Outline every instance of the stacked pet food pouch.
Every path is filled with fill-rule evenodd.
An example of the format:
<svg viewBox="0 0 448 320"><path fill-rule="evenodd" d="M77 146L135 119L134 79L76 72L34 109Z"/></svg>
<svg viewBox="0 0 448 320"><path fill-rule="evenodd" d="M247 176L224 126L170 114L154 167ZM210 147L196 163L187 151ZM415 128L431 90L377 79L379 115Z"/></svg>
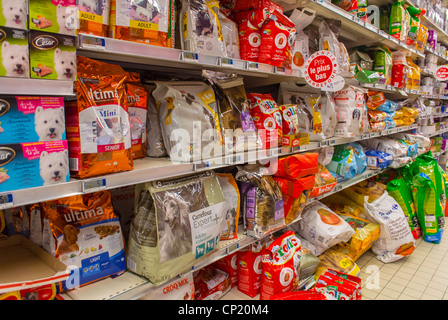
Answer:
<svg viewBox="0 0 448 320"><path fill-rule="evenodd" d="M64 98L58 97L12 96L0 97L0 159L0 192L60 183L70 180L68 165L68 145L66 139L64 108Z"/></svg>

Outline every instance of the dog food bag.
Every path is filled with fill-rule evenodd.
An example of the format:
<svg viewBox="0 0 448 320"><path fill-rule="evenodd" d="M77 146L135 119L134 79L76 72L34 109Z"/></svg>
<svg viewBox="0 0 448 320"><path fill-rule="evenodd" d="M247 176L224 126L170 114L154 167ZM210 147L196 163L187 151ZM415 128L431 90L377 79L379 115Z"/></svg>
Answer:
<svg viewBox="0 0 448 320"><path fill-rule="evenodd" d="M215 0L183 0L181 11L179 15L182 28L181 33L180 31L182 48L184 50L222 57L226 57L225 46L220 21L218 16L219 6L219 1Z"/></svg>
<svg viewBox="0 0 448 320"><path fill-rule="evenodd" d="M420 24L419 27L418 34L415 43L415 49L421 51L419 52L423 52L427 42L428 36L428 28L422 24Z"/></svg>
<svg viewBox="0 0 448 320"><path fill-rule="evenodd" d="M210 71L203 71L203 75L208 79L209 83L213 88L216 94L217 100L219 103L219 115L223 133L225 146L226 150L235 150L238 152L246 150L251 150L261 146L261 142L258 136L256 127L250 113L250 105L247 99L243 78L236 75Z"/></svg>
<svg viewBox="0 0 448 320"><path fill-rule="evenodd" d="M220 184L225 200L225 210L224 208L226 223L226 227L221 235L220 240L228 240L235 239L239 236L237 234L239 218L240 210L240 195L238 186L236 181L232 174L228 173L216 173L217 178Z"/></svg>
<svg viewBox="0 0 448 320"><path fill-rule="evenodd" d="M234 59L240 59L239 35L238 34L238 25L233 21L229 18L224 15L221 10L218 13L218 17L221 24L222 29L222 33L225 49L226 57Z"/></svg>
<svg viewBox="0 0 448 320"><path fill-rule="evenodd" d="M262 251L266 244L266 240L262 239L253 243L237 252L237 270L238 280L237 287L239 291L253 298L260 292L261 279L262 267Z"/></svg>
<svg viewBox="0 0 448 320"><path fill-rule="evenodd" d="M236 287L238 283L238 279L237 264L238 266L237 252L234 252L228 255L227 255L213 263L213 264L216 268L221 270L229 274L231 281L231 288Z"/></svg>
<svg viewBox="0 0 448 320"><path fill-rule="evenodd" d="M45 216L49 219L55 247L55 257L68 266L75 266L77 275L75 282L80 281L77 285L82 286L109 276L121 274L126 270L124 247L124 241L119 219L114 212L109 191L102 191L93 193L68 197L42 203Z"/></svg>
<svg viewBox="0 0 448 320"><path fill-rule="evenodd" d="M148 0L144 1L132 0L111 0L110 30L109 28L110 37L125 40L148 44L165 47L173 48L175 36L175 5L174 0Z"/></svg>
<svg viewBox="0 0 448 320"><path fill-rule="evenodd" d="M336 92L333 97L338 111L338 120L335 130L335 135L339 136L348 137L357 136L363 133L362 115L364 106L364 98L365 90L351 86L346 89Z"/></svg>
<svg viewBox="0 0 448 320"><path fill-rule="evenodd" d="M271 296L276 294L293 291L297 290L300 275L301 251L301 242L295 235L293 231L287 231L273 241L263 250L262 259L262 271L260 291L260 300L269 300Z"/></svg>
<svg viewBox="0 0 448 320"><path fill-rule="evenodd" d="M367 159L363 149L361 145L357 143L350 143L348 144L335 146L334 153L332 160L326 167L329 171L338 175L343 179L352 178L356 175L364 173L367 168Z"/></svg>
<svg viewBox="0 0 448 320"><path fill-rule="evenodd" d="M149 182L137 185L134 209L135 213L131 224L128 245L127 265L128 269L148 279L155 285L165 282L169 279L191 268L196 260L207 255L216 249L222 233L226 226L224 209L226 204L224 196L218 180L214 172L207 171L205 172L184 177Z"/></svg>
<svg viewBox="0 0 448 320"><path fill-rule="evenodd" d="M306 153L304 154L296 154L279 158L277 165L277 169L275 173L275 176L281 177L289 179L296 179L310 175L318 174L318 153Z"/></svg>
<svg viewBox="0 0 448 320"><path fill-rule="evenodd" d="M78 21L77 10L76 6L77 2L76 0L54 1L29 0L29 29L59 34L76 36L76 25Z"/></svg>
<svg viewBox="0 0 448 320"><path fill-rule="evenodd" d="M344 243L340 243L326 250L323 254L318 256L318 257L321 262L315 274L315 278L319 278L319 277L330 269L336 270L336 271L355 276L359 275L360 271L360 267L356 263L350 256L350 251Z"/></svg>
<svg viewBox="0 0 448 320"><path fill-rule="evenodd" d="M319 27L319 50L326 50L331 52L336 57L338 64L337 70L337 74L344 76L351 76L350 69L350 60L349 55L346 49L344 44L338 40L337 35L339 31L340 27L336 22L332 21L323 20Z"/></svg>
<svg viewBox="0 0 448 320"><path fill-rule="evenodd" d="M387 191L390 196L395 199L402 209L408 220L409 225L415 240L420 237L422 231L416 214L416 210L410 186L406 183L404 179L393 179L387 183Z"/></svg>
<svg viewBox="0 0 448 320"><path fill-rule="evenodd" d="M31 78L41 79L64 80L76 80L77 74L76 44L77 40L75 36L63 35L49 33L33 30L31 30L29 35L30 51L30 72Z"/></svg>
<svg viewBox="0 0 448 320"><path fill-rule="evenodd" d="M133 163L131 145L131 135L125 83L127 75L120 66L101 62L80 56L78 56L78 79L75 83L77 96L77 101L70 101L66 106L67 138L69 142L70 154L70 169L73 175L80 178L92 177L116 172L133 170Z"/></svg>
<svg viewBox="0 0 448 320"><path fill-rule="evenodd" d="M379 83L388 85L391 84L392 61L392 53L388 47L383 46L375 48L373 54L374 64L372 70L378 72L381 76Z"/></svg>
<svg viewBox="0 0 448 320"><path fill-rule="evenodd" d="M389 28L389 34L398 40L405 41L406 37L405 12L404 4L402 0L395 0L391 7L390 13Z"/></svg>
<svg viewBox="0 0 448 320"><path fill-rule="evenodd" d="M159 113L160 103L156 102L152 95L152 93L157 86L147 86L148 90L148 99L147 118L146 122L147 126L146 130L147 134L146 141L147 142L146 149L146 155L149 157L154 157L156 158L168 156L164 141L161 126L159 119Z"/></svg>
<svg viewBox="0 0 448 320"><path fill-rule="evenodd" d="M258 59L258 62L265 63L279 67L282 67L290 69L292 61L291 49L295 36L295 26L293 22L279 11L273 12L264 24L261 31L261 38L260 51Z"/></svg>
<svg viewBox="0 0 448 320"><path fill-rule="evenodd" d="M205 267L196 272L194 276L195 300L218 300L228 292L230 291L231 287L231 278L229 274L222 270L217 268L213 264Z"/></svg>
<svg viewBox="0 0 448 320"><path fill-rule="evenodd" d="M337 184L337 180L336 179L326 167L320 164L318 165L319 171L319 172L315 174L315 182L310 194L310 198L314 198L324 194L330 192L335 188Z"/></svg>
<svg viewBox="0 0 448 320"><path fill-rule="evenodd" d="M277 104L270 94L251 93L247 93L247 99L250 100L250 113L257 129L259 138L261 141L264 149L274 148L282 144L282 117Z"/></svg>
<svg viewBox="0 0 448 320"><path fill-rule="evenodd" d="M160 122L163 136L167 152L172 161L188 161L205 159L213 157L216 151L218 157L222 155L223 140L218 108L213 88L203 82L189 81L175 81L171 82L156 82L157 87L152 94L156 102L160 104L159 111Z"/></svg>
<svg viewBox="0 0 448 320"><path fill-rule="evenodd" d="M299 136L299 122L297 112L297 105L287 104L289 105L279 105L279 109L282 115L282 132L283 134L282 145L287 146L296 146L297 143L296 140Z"/></svg>
<svg viewBox="0 0 448 320"><path fill-rule="evenodd" d="M28 142L43 141L52 141L65 140L66 136L64 102L64 97L47 97L25 96L12 96L0 98L0 144Z"/></svg>
<svg viewBox="0 0 448 320"><path fill-rule="evenodd" d="M143 297L142 299L147 300L195 300L195 287L194 282L193 273L189 273L183 276L177 277L156 288L148 295Z"/></svg>
<svg viewBox="0 0 448 320"><path fill-rule="evenodd" d="M127 102L131 132L132 155L133 159L138 159L146 156L146 144L147 133L146 131L147 127L148 97L149 93L147 88L140 84L139 74L131 73L128 77L125 83L127 92Z"/></svg>
<svg viewBox="0 0 448 320"><path fill-rule="evenodd" d="M438 192L437 188L431 179L424 173L421 173L413 177L412 192L414 202L416 206L416 213L423 232L425 242L440 243L443 232L445 222L446 198L446 194Z"/></svg>
<svg viewBox="0 0 448 320"><path fill-rule="evenodd" d="M88 34L97 36L106 37L109 35L109 26L110 4L110 0L77 0L78 18L78 33L84 34Z"/></svg>
<svg viewBox="0 0 448 320"><path fill-rule="evenodd" d="M297 233L302 237L311 243L325 250L341 242L348 242L355 232L348 223L343 220L330 209L318 200L307 205L305 209L302 213L302 218L298 223Z"/></svg>
<svg viewBox="0 0 448 320"><path fill-rule="evenodd" d="M30 61L28 44L29 32L25 30L6 27L0 27L0 77L30 78L30 76L29 60Z"/></svg>
<svg viewBox="0 0 448 320"><path fill-rule="evenodd" d="M266 8L273 10L278 10L283 13L283 9L282 6L270 0L249 0L247 1L235 1L232 9L235 11L250 10L254 10Z"/></svg>
<svg viewBox="0 0 448 320"><path fill-rule="evenodd" d="M70 180L70 176L68 168L68 147L66 139L59 141L51 141L9 144L4 144L0 145L0 149L2 156L0 162L0 192L4 192L14 190L49 185L66 182Z"/></svg>
<svg viewBox="0 0 448 320"><path fill-rule="evenodd" d="M2 9L0 12L0 27L6 27L19 29L26 30L28 29L28 17L27 19L28 11L28 0L0 0L0 6Z"/></svg>
<svg viewBox="0 0 448 320"><path fill-rule="evenodd" d="M374 221L380 225L380 235L377 241L374 242L371 249L378 259L384 263L390 263L401 259L406 256L410 255L414 251L416 244L409 225L408 220L400 206L386 191L378 198L371 202L366 201L364 204L365 211Z"/></svg>
<svg viewBox="0 0 448 320"><path fill-rule="evenodd" d="M238 171L235 177L239 184L242 204L241 207L243 217L245 232L249 235L257 238L261 238L267 233L279 228L285 225L282 191L275 181L272 176L264 174L263 167L248 164L244 166L238 166Z"/></svg>
<svg viewBox="0 0 448 320"><path fill-rule="evenodd" d="M258 62L259 55L261 42L261 30L257 26L253 25L249 19L241 21L238 26L238 31L240 47L240 58L244 60Z"/></svg>

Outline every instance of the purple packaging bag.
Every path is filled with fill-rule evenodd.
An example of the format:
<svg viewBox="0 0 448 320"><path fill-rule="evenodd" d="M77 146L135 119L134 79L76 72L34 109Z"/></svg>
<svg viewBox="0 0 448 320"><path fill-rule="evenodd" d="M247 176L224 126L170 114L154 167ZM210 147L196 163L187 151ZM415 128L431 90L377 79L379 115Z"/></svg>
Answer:
<svg viewBox="0 0 448 320"><path fill-rule="evenodd" d="M437 32L436 34L435 30L428 30L428 38L427 42L432 49L435 50L437 41Z"/></svg>

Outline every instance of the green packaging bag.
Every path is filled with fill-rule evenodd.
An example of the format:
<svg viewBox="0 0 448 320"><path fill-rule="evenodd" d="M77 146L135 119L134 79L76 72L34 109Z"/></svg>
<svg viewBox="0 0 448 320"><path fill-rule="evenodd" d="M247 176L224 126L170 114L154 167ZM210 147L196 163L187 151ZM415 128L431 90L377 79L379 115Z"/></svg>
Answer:
<svg viewBox="0 0 448 320"><path fill-rule="evenodd" d="M395 38L399 40L404 41L405 39L405 35L403 31L405 30L405 9L402 0L396 0L392 5L391 7L389 25L389 34L393 36Z"/></svg>
<svg viewBox="0 0 448 320"><path fill-rule="evenodd" d="M373 54L373 58L374 62L373 67L373 71L378 72L384 78L381 83L387 85L391 83L392 53L389 48L384 46L381 46L374 49L376 49Z"/></svg>
<svg viewBox="0 0 448 320"><path fill-rule="evenodd" d="M446 202L446 197L445 192L441 193L437 191L436 185L431 180L429 176L424 173L419 173L418 175L414 176L412 193L415 205L416 205L417 216L423 232L425 242L440 243L442 237L444 224L444 214Z"/></svg>
<svg viewBox="0 0 448 320"><path fill-rule="evenodd" d="M411 229L414 239L418 239L421 235L421 228L419 224L414 203L411 189L404 179L395 179L387 182L387 191L390 196L395 199L402 209L408 220L409 225Z"/></svg>

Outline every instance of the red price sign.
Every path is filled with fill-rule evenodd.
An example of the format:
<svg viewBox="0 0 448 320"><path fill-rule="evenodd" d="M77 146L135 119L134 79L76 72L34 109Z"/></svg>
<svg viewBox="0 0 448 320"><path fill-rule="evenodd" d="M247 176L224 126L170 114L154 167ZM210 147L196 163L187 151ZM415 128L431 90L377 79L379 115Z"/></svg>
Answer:
<svg viewBox="0 0 448 320"><path fill-rule="evenodd" d="M306 82L313 87L320 88L325 88L332 82L335 77L338 66L336 57L329 51L325 50L321 50L316 52L309 57L306 62L304 68L304 73Z"/></svg>
<svg viewBox="0 0 448 320"><path fill-rule="evenodd" d="M438 66L436 70L435 75L436 79L440 81L448 80L448 65L441 65L443 66Z"/></svg>

